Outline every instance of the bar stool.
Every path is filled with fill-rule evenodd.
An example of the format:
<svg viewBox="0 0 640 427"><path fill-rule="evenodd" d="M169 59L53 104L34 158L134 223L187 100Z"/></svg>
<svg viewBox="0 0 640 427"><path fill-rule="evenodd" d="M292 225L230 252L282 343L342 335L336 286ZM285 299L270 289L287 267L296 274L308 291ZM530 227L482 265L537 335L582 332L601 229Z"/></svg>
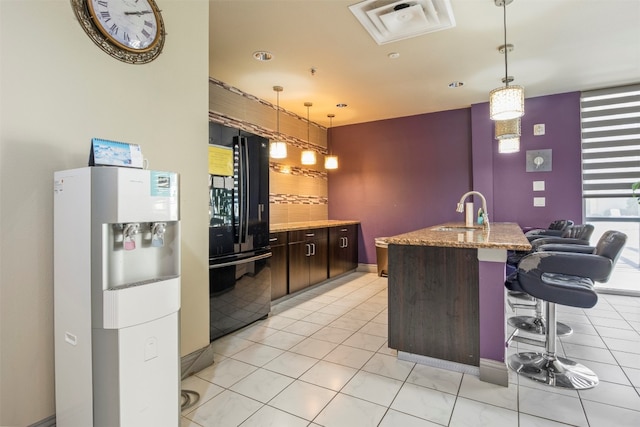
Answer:
<svg viewBox="0 0 640 427"><path fill-rule="evenodd" d="M545 307L541 300L532 297L524 291L518 280L517 272L514 271L505 282L505 286L509 292L509 296L522 299L533 300L535 304L514 303L509 300L508 303L512 309L521 308L536 310L534 316L514 316L508 319L508 324L513 327L526 332L541 335L546 335ZM595 247L587 246L594 230L594 226L589 224L570 226L566 228L562 237L548 237L540 238L531 242L532 246L530 253L535 252L550 244L561 244L567 247L564 251L574 251L584 253L593 253ZM572 333L571 327L563 323L558 322L556 328L558 336L566 336ZM514 332L510 339L514 338L517 332ZM535 340L529 343L536 344Z"/></svg>
<svg viewBox="0 0 640 427"><path fill-rule="evenodd" d="M553 386L576 390L592 388L598 384L598 376L585 366L568 359L556 355L557 334L556 327L556 304L585 308L591 308L597 303L598 297L594 287L594 282L607 282L626 242L627 236L623 233L616 231L606 231L592 254L568 252L544 251L533 253L523 258L518 266L518 282L528 294L545 301L547 318L547 330L544 353L536 352L523 352L512 355L508 362L509 367L519 374L532 380Z"/></svg>
<svg viewBox="0 0 640 427"><path fill-rule="evenodd" d="M508 253L507 262L507 276L515 271L520 260L529 253L536 251L538 247L544 244L558 243L584 245L588 245L595 228L592 224L586 224L574 225L572 221L567 221L572 224L566 226L561 230L543 230L538 233L529 235L525 234L532 246L532 249L528 251L512 251Z"/></svg>

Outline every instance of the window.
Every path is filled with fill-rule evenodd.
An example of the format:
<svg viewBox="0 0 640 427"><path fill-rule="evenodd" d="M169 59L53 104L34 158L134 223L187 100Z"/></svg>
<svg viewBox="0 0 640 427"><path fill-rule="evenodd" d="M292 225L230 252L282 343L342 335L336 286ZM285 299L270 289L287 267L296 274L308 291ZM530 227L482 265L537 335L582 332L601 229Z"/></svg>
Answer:
<svg viewBox="0 0 640 427"><path fill-rule="evenodd" d="M582 175L583 197L585 201L585 216L589 219L605 217L610 218L636 220L640 215L640 206L632 195L632 184L640 180L640 84L628 86L584 92L581 96L582 156Z"/></svg>

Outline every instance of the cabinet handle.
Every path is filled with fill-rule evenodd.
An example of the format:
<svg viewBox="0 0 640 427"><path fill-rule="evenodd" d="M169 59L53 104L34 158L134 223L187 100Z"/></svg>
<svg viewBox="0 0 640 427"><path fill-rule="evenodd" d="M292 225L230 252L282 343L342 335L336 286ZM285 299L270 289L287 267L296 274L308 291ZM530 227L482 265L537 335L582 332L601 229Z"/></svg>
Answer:
<svg viewBox="0 0 640 427"><path fill-rule="evenodd" d="M308 237L314 237L315 235L315 233L306 233L305 236Z"/></svg>
<svg viewBox="0 0 640 427"><path fill-rule="evenodd" d="M311 256L315 256L316 252L315 249L315 245L316 247L315 243L312 243L310 244L312 249Z"/></svg>
<svg viewBox="0 0 640 427"><path fill-rule="evenodd" d="M345 228L340 230L342 231L340 232L346 232L349 230Z"/></svg>
<svg viewBox="0 0 640 427"><path fill-rule="evenodd" d="M344 248L347 248L348 246L348 237L344 237Z"/></svg>
<svg viewBox="0 0 640 427"><path fill-rule="evenodd" d="M273 242L278 241L278 239L276 236L275 238L271 238L270 237L269 242Z"/></svg>
<svg viewBox="0 0 640 427"><path fill-rule="evenodd" d="M311 245L309 244L305 244L306 248L306 252L305 256L307 257L311 256Z"/></svg>

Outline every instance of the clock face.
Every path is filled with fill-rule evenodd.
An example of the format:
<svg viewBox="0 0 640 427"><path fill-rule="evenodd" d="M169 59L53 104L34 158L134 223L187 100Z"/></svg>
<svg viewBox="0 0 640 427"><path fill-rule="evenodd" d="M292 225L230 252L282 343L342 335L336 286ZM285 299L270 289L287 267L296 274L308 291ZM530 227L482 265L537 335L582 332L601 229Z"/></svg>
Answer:
<svg viewBox="0 0 640 427"><path fill-rule="evenodd" d="M161 13L154 0L71 0L71 4L75 14L83 29L98 47L118 60L132 64L144 64L156 59L163 49L166 34Z"/></svg>
<svg viewBox="0 0 640 427"><path fill-rule="evenodd" d="M157 10L148 0L88 0L88 9L99 29L108 39L125 49L133 51L145 51L151 49L158 41L159 32Z"/></svg>

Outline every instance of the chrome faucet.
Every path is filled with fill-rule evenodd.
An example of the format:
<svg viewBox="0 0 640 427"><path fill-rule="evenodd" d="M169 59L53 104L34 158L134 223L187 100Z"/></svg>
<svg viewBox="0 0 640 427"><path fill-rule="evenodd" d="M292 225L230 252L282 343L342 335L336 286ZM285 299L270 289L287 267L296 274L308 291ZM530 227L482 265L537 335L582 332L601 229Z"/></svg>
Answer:
<svg viewBox="0 0 640 427"><path fill-rule="evenodd" d="M464 202L466 198L470 195L477 195L481 198L482 204L482 214L481 214L483 221L483 226L489 229L489 216L488 218L486 199L480 192L474 191L469 191L462 195L460 200L457 205L456 211L462 213L464 210Z"/></svg>

